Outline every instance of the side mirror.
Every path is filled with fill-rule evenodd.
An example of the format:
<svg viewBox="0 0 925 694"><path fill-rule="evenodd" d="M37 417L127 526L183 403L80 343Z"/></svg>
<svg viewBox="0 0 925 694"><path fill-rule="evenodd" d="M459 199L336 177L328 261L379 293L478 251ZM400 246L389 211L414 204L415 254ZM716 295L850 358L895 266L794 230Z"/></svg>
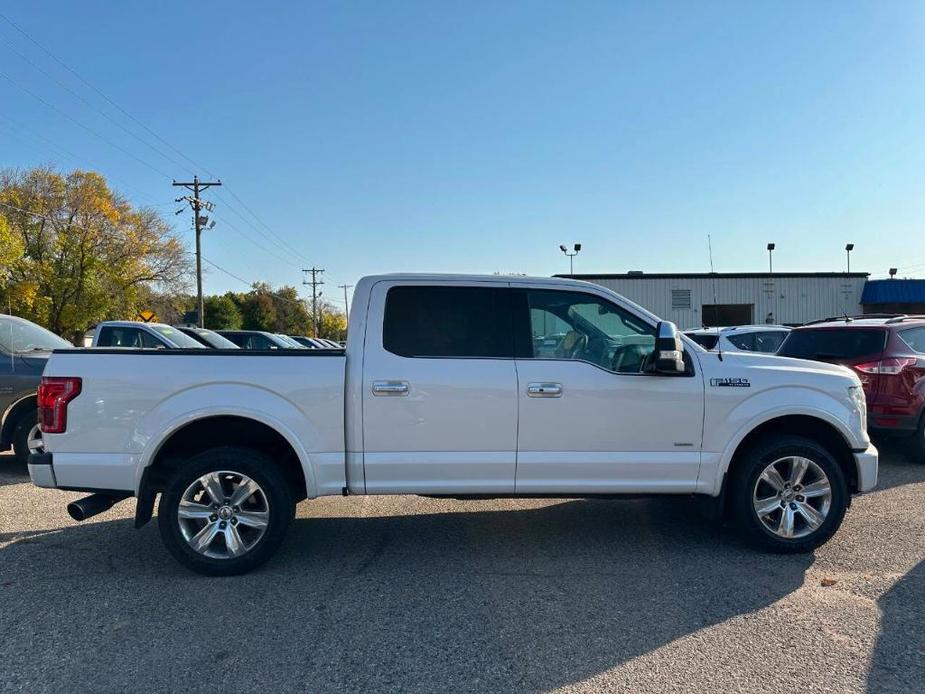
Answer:
<svg viewBox="0 0 925 694"><path fill-rule="evenodd" d="M687 369L683 356L683 343L677 328L672 322L662 321L657 324L655 348L649 361L647 372L658 375L682 375L686 373Z"/></svg>

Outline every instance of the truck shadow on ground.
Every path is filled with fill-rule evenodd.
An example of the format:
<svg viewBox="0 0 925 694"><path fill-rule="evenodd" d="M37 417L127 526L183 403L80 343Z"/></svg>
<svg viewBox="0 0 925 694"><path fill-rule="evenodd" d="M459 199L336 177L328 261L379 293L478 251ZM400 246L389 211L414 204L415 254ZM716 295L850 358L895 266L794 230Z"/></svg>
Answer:
<svg viewBox="0 0 925 694"><path fill-rule="evenodd" d="M5 537L10 544L0 550L0 607L10 624L0 641L10 672L34 672L46 688L93 681L103 690L142 686L150 690L267 687L318 691L386 689L421 690L546 690L584 680L711 625L764 608L800 587L813 556L769 556L754 552L701 516L686 500L565 501L528 509L506 501L501 510L468 503L459 513L446 511L446 502L379 500L393 516L299 518L279 555L263 569L239 578L209 579L190 574L169 559L152 525L137 533L126 519ZM14 675L6 685L28 687L32 681ZM322 514L343 507L321 506ZM442 512L427 512L428 503Z"/></svg>
<svg viewBox="0 0 925 694"><path fill-rule="evenodd" d="M877 601L881 612L881 625L872 660L868 680L868 691L872 693L920 691L925 677L925 560L912 569Z"/></svg>
<svg viewBox="0 0 925 694"><path fill-rule="evenodd" d="M0 456L0 486L15 484L29 483L30 481L27 465L16 461L12 455Z"/></svg>

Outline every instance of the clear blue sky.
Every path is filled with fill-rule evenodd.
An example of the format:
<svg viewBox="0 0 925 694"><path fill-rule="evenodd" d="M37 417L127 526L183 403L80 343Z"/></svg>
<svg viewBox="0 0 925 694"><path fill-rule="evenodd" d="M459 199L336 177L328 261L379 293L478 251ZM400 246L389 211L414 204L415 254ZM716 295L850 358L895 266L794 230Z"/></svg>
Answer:
<svg viewBox="0 0 925 694"><path fill-rule="evenodd" d="M333 286L382 271L515 272L544 275L568 270L559 243L583 242L575 272L708 271L707 234L711 234L716 271L758 271L767 268L766 242L776 241L775 270L843 270L845 242L856 243L851 268L883 274L892 265L925 277L925 4L918 2L530 2L354 2L268 3L212 1L139 3L83 2L6 2L1 11L99 89L175 147L229 185L212 195L218 227L204 236L204 255L245 279L296 284L307 261L327 269L328 293L342 296ZM99 169L134 201L159 205L190 241L188 214L175 218L170 178L191 174L132 137L22 59L20 54L184 165L184 161L117 111L0 19L0 72L164 173L156 173L0 77L0 167L50 163ZM244 286L214 270L205 279L208 292ZM234 214L249 216L232 192L284 241L274 244L267 228Z"/></svg>

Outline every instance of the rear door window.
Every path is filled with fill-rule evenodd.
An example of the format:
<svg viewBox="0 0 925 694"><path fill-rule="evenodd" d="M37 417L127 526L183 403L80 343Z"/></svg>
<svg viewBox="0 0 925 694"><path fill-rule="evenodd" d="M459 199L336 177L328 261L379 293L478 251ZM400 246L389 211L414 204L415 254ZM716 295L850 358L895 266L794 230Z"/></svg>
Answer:
<svg viewBox="0 0 925 694"><path fill-rule="evenodd" d="M842 359L849 360L881 353L885 343L886 331L876 329L847 328L841 329L794 330L790 332L777 354L781 356L819 360Z"/></svg>
<svg viewBox="0 0 925 694"><path fill-rule="evenodd" d="M712 334L694 333L686 333L686 336L701 346L708 350L714 349L718 342L719 337L717 333Z"/></svg>
<svg viewBox="0 0 925 694"><path fill-rule="evenodd" d="M755 344L755 351L766 353L776 353L789 333L786 331L761 331L754 334Z"/></svg>
<svg viewBox="0 0 925 694"><path fill-rule="evenodd" d="M746 333L744 334L734 334L728 335L727 339L738 349L748 351L755 351L755 335L752 333Z"/></svg>
<svg viewBox="0 0 925 694"><path fill-rule="evenodd" d="M510 290L492 287L434 286L398 286L389 289L386 300L383 330L383 346L388 352L405 357L482 358L513 358L512 320L509 305Z"/></svg>

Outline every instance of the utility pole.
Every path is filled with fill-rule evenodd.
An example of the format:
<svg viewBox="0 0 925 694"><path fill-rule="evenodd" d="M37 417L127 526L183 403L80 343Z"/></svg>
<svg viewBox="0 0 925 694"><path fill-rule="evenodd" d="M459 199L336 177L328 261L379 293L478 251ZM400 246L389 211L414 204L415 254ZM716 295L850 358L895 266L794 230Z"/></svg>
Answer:
<svg viewBox="0 0 925 694"><path fill-rule="evenodd" d="M338 285L338 288L342 288L344 290L345 308L345 316L349 325L349 307L347 290L355 285L349 284L344 285Z"/></svg>
<svg viewBox="0 0 925 694"><path fill-rule="evenodd" d="M198 327L204 327L204 304L202 286L201 239L202 227L208 223L208 217L200 216L200 211L204 208L211 212L214 206L211 202L203 202L200 197L200 192L212 186L222 186L221 181L207 182L200 181L195 174L192 182L181 182L173 181L172 185L185 187L193 193L192 197L187 195L176 199L177 202L185 201L189 203L194 213L196 253L197 295L198 299ZM211 227L215 225L213 221Z"/></svg>
<svg viewBox="0 0 925 694"><path fill-rule="evenodd" d="M303 279L303 285L311 285L312 289L312 311L313 333L312 337L318 337L319 329L319 325L317 305L317 300L323 294L317 288L325 283L319 277L325 270L313 267L309 269L303 269L303 273L311 273L312 277L310 282Z"/></svg>

